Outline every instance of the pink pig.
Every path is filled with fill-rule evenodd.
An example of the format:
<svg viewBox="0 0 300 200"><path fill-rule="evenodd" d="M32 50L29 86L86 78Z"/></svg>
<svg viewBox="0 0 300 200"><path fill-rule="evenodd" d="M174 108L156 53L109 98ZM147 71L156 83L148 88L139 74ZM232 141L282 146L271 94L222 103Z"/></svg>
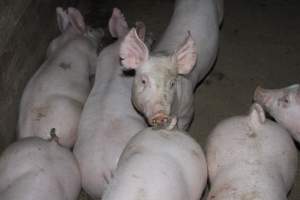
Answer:
<svg viewBox="0 0 300 200"><path fill-rule="evenodd" d="M151 128L147 128L136 134L128 143L118 163L118 167L114 174L114 177L108 187L103 196L102 200L131 200L135 199L164 200L199 200L207 182L207 169L205 156L200 146L188 135L184 132L177 130L154 130Z"/></svg>
<svg viewBox="0 0 300 200"><path fill-rule="evenodd" d="M73 154L67 149L58 145L56 139L49 141L36 137L27 137L12 144L1 154L0 161L0 192L1 200L76 200L79 194L81 188L80 181L80 173L77 162Z"/></svg>
<svg viewBox="0 0 300 200"><path fill-rule="evenodd" d="M74 149L74 153L79 163L82 176L82 186L89 195L96 199L101 199L102 194L108 184L111 180L118 161L121 154L127 143L134 134L147 127L141 115L134 110L130 100L131 88L133 77L125 73L120 65L119 52L120 45L129 30L125 18L119 9L115 8L109 21L109 28L111 35L118 38L116 41L102 50L98 58L94 87L93 87L84 107L79 124L78 139L75 144ZM142 35L144 31L142 27L141 31Z"/></svg>
<svg viewBox="0 0 300 200"><path fill-rule="evenodd" d="M151 54L145 44L137 35L135 30L133 29L128 33L123 42L120 49L120 54L122 65L128 69L136 69L136 74L132 90L132 100L137 110L141 112L145 117L150 125L155 127L172 129L176 125L181 129L188 129L193 116L193 91L198 83L199 83L211 68L215 60L217 53L218 45L219 25L222 19L222 1L202 0L197 1L193 0L176 0L175 9L170 23L162 38L154 49L154 53Z"/></svg>
<svg viewBox="0 0 300 200"><path fill-rule="evenodd" d="M83 17L77 9L73 8L64 11L62 8L58 7L56 11L58 27L62 33L49 44L46 61L41 66L28 83L25 89L21 100L18 127L18 138L22 138L32 136L37 136L46 139L50 139L50 131L54 128L60 144L69 148L73 146L77 137L77 128L82 108L91 89L91 84L89 80L90 75L95 74L95 69L97 54L97 46L103 35L103 30L94 30L86 27Z"/></svg>
<svg viewBox="0 0 300 200"><path fill-rule="evenodd" d="M265 114L262 108L258 103L252 105L249 115L232 117L224 120L216 126L209 136L207 146L207 158L209 178L211 185L210 191L207 200L261 200L287 200L287 195L293 184L297 169L297 150L291 137L287 131L276 123L265 118Z"/></svg>
<svg viewBox="0 0 300 200"><path fill-rule="evenodd" d="M279 89L264 89L258 86L255 91L254 100L261 104L271 116L275 118L276 121L288 130L296 141L300 142L300 125L299 121L300 117L300 84L295 84L288 87L283 88Z"/></svg>

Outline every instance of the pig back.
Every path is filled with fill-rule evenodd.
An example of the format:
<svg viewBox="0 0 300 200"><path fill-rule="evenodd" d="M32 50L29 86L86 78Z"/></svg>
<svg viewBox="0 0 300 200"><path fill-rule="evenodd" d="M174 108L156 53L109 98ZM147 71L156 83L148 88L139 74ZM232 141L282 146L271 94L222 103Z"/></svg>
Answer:
<svg viewBox="0 0 300 200"><path fill-rule="evenodd" d="M136 135L132 138L123 152L119 162L119 166L122 166L122 163L126 163L128 158L135 156L137 152L145 154L145 157L149 156L157 156L164 159L169 159L175 164L168 166L171 168L173 166L179 170L183 177L184 182L181 184L186 183L188 195L193 200L199 199L206 184L207 180L207 171L206 160L203 152L200 146L189 136L183 132L175 130L170 131L166 130L152 130L152 128L147 128ZM154 158L147 160L146 157L143 162L155 162Z"/></svg>
<svg viewBox="0 0 300 200"><path fill-rule="evenodd" d="M275 123L267 119L261 124L255 127L251 122L249 116L237 116L224 120L218 124L209 136L207 147L207 159L210 179L213 183L218 174L223 170L229 169L236 165L239 169L244 164L249 167L244 168L249 172L255 167L261 169L270 166L270 171L272 171L283 178L283 182L287 190L290 188L293 182L296 170L297 162L297 152L294 144L289 134L285 130ZM244 172L239 174L243 176Z"/></svg>
<svg viewBox="0 0 300 200"><path fill-rule="evenodd" d="M59 146L55 141L46 141L42 139L33 137L28 137L10 145L2 154L0 160L0 191L1 195L5 200L16 199L29 199L33 200L42 199L56 199L61 200L66 199L71 200L76 198L80 190L80 175L77 162L71 152L64 148Z"/></svg>

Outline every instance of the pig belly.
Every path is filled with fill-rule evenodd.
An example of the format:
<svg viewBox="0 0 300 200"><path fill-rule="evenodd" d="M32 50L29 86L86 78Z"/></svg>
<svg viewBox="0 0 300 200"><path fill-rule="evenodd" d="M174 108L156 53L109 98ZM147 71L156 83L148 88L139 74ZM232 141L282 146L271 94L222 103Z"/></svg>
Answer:
<svg viewBox="0 0 300 200"><path fill-rule="evenodd" d="M62 96L53 96L44 103L34 106L30 107L27 111L27 115L22 118L26 120L20 124L19 129L18 139L27 137L34 136L40 137L44 139L50 139L51 137L50 133L52 129L56 129L54 132L58 138L58 143L66 147L71 148L74 144L76 140L77 136L77 130L80 116L82 109L82 104L75 100Z"/></svg>

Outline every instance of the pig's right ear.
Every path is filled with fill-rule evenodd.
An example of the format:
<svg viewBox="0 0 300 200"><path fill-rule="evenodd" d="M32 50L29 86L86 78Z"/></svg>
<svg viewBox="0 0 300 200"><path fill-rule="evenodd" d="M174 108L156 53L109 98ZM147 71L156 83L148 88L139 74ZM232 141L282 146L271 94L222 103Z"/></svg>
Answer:
<svg viewBox="0 0 300 200"><path fill-rule="evenodd" d="M121 64L126 68L131 69L135 69L142 65L145 61L147 61L149 56L149 52L148 49L144 43L138 36L135 28L132 28L128 34L126 36L121 44L120 49Z"/></svg>
<svg viewBox="0 0 300 200"><path fill-rule="evenodd" d="M69 23L69 18L67 14L61 7L57 7L56 10L57 20L57 24L60 31L63 32L65 31Z"/></svg>
<svg viewBox="0 0 300 200"><path fill-rule="evenodd" d="M265 118L265 113L263 109L260 104L256 103L255 103L251 106L250 111L249 118L251 126L254 128L258 128L261 124L265 123L266 117Z"/></svg>

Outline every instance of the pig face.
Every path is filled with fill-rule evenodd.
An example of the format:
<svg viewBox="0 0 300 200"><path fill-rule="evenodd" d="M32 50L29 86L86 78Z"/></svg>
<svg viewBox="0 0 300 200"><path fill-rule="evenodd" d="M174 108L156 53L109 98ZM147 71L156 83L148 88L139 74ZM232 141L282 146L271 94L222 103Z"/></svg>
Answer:
<svg viewBox="0 0 300 200"><path fill-rule="evenodd" d="M135 69L136 73L132 89L132 101L137 110L144 114L149 124L154 127L163 128L169 126L169 124L175 122L171 112L173 103L176 96L177 87L176 86L178 75L188 74L192 69L196 62L196 51L195 44L189 33L185 40L173 54L165 54L161 53L150 56L148 48L138 36L135 29L132 29L126 36L120 47L121 64L128 69Z"/></svg>
<svg viewBox="0 0 300 200"><path fill-rule="evenodd" d="M47 51L47 55L51 54L61 47L65 45L66 42L70 40L79 35L81 35L85 37L90 40L92 44L97 48L105 32L101 29L95 29L85 25L84 19L80 12L77 9L70 7L66 10L64 10L60 7L56 7L57 18L57 23L58 27L62 34L53 40L50 45Z"/></svg>
<svg viewBox="0 0 300 200"><path fill-rule="evenodd" d="M300 126L299 122L300 114L300 85L298 84L287 87L279 89L264 89L258 86L255 91L254 100L261 104L275 119L278 122L290 131L295 139L300 142Z"/></svg>

